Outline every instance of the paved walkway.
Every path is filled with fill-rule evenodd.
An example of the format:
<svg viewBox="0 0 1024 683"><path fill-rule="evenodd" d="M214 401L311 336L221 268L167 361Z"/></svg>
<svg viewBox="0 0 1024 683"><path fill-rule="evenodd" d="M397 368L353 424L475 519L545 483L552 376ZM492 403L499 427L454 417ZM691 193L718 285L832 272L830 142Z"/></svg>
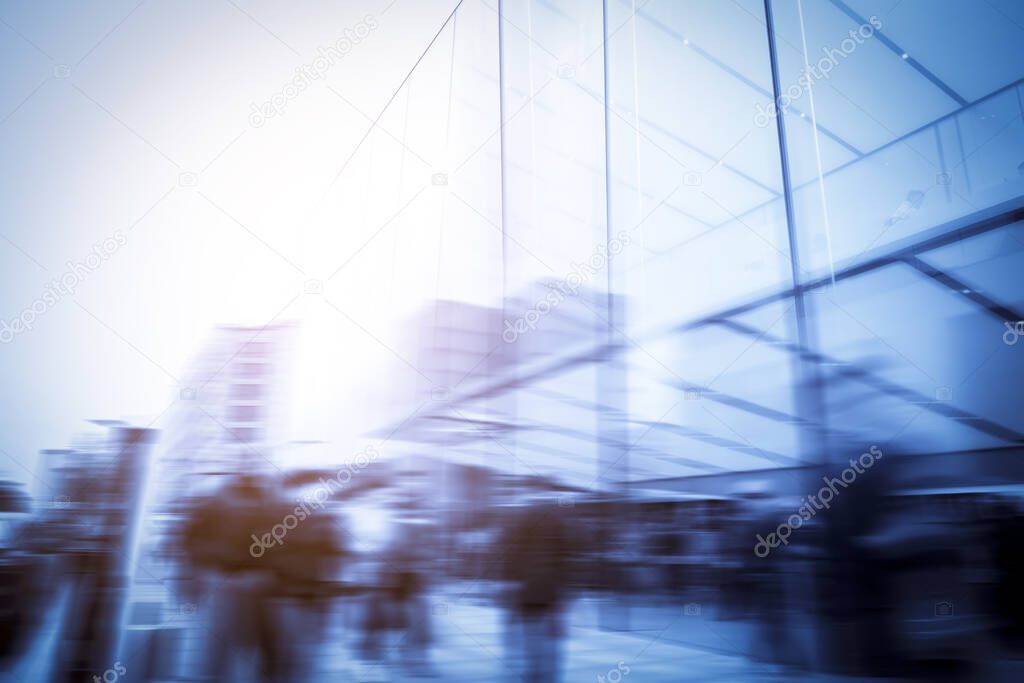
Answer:
<svg viewBox="0 0 1024 683"><path fill-rule="evenodd" d="M614 631L615 610L602 610L608 629L599 627L601 616L596 598L577 600L569 616L567 634L563 642L565 683L599 681L649 683L674 683L706 681L772 681L783 682L812 680L806 677L779 674L775 667L752 662L739 652L745 635L737 628L726 634L732 624L721 624L697 612L696 605L685 611L682 604L646 615L640 630ZM502 611L483 599L467 597L463 591L435 596L433 613L436 644L432 652L433 671L440 681L514 682L521 664L505 651ZM321 675L343 673L355 680L361 679L400 682L425 680L404 673L396 666L375 668L353 663L349 648L336 648L334 653L322 660ZM678 641L688 632L701 633L692 640L714 642L714 649Z"/></svg>
<svg viewBox="0 0 1024 683"><path fill-rule="evenodd" d="M677 683L721 681L731 683L765 682L776 683L810 682L847 683L868 680L783 672L774 666L750 660L745 654L758 644L758 633L748 623L716 619L711 611L697 602L687 604L650 601L620 611L606 598L590 597L576 600L568 616L564 649L563 683ZM434 678L412 676L397 665L367 666L356 656L359 633L351 624L354 614L339 609L331 618L325 647L304 657L312 669L298 678L302 680L391 683L433 680L482 683L513 683L521 664L506 652L503 612L494 605L494 588L458 586L431 596L434 643L430 656ZM54 645L59 608L50 617L44 635L17 669L0 674L0 680L44 680ZM1024 680L1023 662L993 661L977 680L992 683ZM295 613L287 629L297 643L303 643L303 615ZM191 674L161 683L180 683L197 680L198 667L183 661L181 669ZM202 614L191 614L179 620L202 624ZM237 681L252 680L252 673L239 672ZM203 630L196 629L192 635L203 639Z"/></svg>

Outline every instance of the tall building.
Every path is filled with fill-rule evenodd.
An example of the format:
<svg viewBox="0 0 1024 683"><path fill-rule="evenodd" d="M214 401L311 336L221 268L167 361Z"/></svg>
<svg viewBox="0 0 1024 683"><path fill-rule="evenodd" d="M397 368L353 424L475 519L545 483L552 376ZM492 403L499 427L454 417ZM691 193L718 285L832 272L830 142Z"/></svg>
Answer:
<svg viewBox="0 0 1024 683"><path fill-rule="evenodd" d="M264 471L272 467L276 448L285 438L284 388L286 379L283 363L287 355L294 326L289 322L261 327L223 326L216 329L209 342L198 355L179 392L179 399L166 429L160 464L170 486L161 486L161 496L177 497L190 490L188 479L238 471Z"/></svg>
<svg viewBox="0 0 1024 683"><path fill-rule="evenodd" d="M552 357L589 352L605 339L607 295L588 287L569 288L565 283L545 278L513 297L509 297L501 309L445 299L427 305L406 325L410 331L405 357L411 359L417 372L413 386L396 386L397 404L409 407L380 433L393 441L412 442L425 453L452 462L484 467L507 474L580 483L594 476L598 440L590 437L597 427L593 412L535 414L536 398L546 390L524 379L541 369ZM559 385L562 396L591 394L611 368L591 365ZM586 442L568 444L554 433L558 424L567 432L588 435ZM579 478L558 468L567 460L574 460L582 469Z"/></svg>

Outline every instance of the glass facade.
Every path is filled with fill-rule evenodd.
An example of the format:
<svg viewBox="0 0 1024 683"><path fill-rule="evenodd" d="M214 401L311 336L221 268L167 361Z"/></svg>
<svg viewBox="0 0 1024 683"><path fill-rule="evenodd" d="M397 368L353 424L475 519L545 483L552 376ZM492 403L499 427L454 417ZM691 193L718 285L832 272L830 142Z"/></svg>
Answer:
<svg viewBox="0 0 1024 683"><path fill-rule="evenodd" d="M438 299L498 311L512 343L475 351L487 372L467 372L428 418L498 426L455 446L444 430L430 432L452 451L588 486L820 463L877 443L903 453L963 452L1013 446L1024 430L1011 385L1022 369L1016 325L1020 319L1024 132L1021 85L1024 61L1017 36L1024 14L1014 2L992 3L752 0L730 2L469 0L458 5L357 154L365 180L369 227L386 223L394 256L390 288L418 292L425 308ZM397 186L385 155L398 155L403 172Z"/></svg>

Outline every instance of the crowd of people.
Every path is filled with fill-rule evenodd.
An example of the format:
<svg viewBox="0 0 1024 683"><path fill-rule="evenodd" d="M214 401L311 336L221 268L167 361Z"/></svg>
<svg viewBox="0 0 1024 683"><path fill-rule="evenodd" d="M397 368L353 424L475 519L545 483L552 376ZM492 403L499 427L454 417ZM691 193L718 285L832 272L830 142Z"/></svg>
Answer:
<svg viewBox="0 0 1024 683"><path fill-rule="evenodd" d="M611 597L621 606L651 605L683 614L696 595L705 618L743 626L742 656L796 672L824 671L860 675L931 676L934 665L946 672L970 669L985 659L1018 656L1024 648L1023 595L1017 578L1024 568L1022 507L1015 493L899 493L865 477L768 556L755 552L759 537L786 519L787 500L764 491L701 499L613 500L584 495L568 505L558 494L507 496L458 515L429 513L427 501L407 500L385 512L387 533L375 546L360 539L364 530L349 512L368 489L390 487L368 474L365 485L296 517L301 494L282 478L246 473L225 476L216 490L178 502L159 546L166 603L194 606L189 636L161 655L163 671L147 664L132 671L137 680L292 681L322 672L324 657L341 654L369 680L388 671L412 677L445 676L434 656L444 644L438 624L447 603L436 599L472 584L502 616L502 667L514 680L563 681L569 612L575 601ZM85 680L120 661L119 636L129 583L123 569L123 518L109 516L100 505L36 510L24 502L9 504L2 556L4 615L0 654L6 671L31 649L48 614L60 609L58 646L52 653L51 681ZM273 529L287 529L273 545L256 543Z"/></svg>
<svg viewBox="0 0 1024 683"><path fill-rule="evenodd" d="M210 621L204 651L195 661L212 680L230 680L231 672L252 666L263 681L289 681L311 673L319 651L326 644L331 617L340 612L348 631L350 650L365 670L395 667L412 676L438 676L431 657L437 615L428 597L439 584L459 579L449 575L437 556L442 547L435 524L397 520L391 526L385 544L371 552L355 551L352 530L346 531L343 512L329 508L294 525L283 542L255 556L251 549L253 530L269 529L286 517L292 506L265 480L243 474L212 495L191 501L167 552L177 565L178 600L202 606ZM565 633L564 614L571 586L571 540L553 503L517 507L506 512L487 571L503 588L496 600L504 610L509 666L522 665L522 674L539 681L558 681L560 645Z"/></svg>

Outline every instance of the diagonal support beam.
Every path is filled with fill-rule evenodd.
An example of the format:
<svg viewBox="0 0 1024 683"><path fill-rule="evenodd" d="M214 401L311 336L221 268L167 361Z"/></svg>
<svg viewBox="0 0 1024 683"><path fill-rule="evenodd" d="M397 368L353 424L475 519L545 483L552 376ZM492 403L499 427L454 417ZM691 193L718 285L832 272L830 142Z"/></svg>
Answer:
<svg viewBox="0 0 1024 683"><path fill-rule="evenodd" d="M1017 322L1024 319L1021 313L992 299L945 271L935 267L915 256L911 256L904 259L905 263L932 279L936 282L962 296L978 306L985 309L1001 321Z"/></svg>
<svg viewBox="0 0 1024 683"><path fill-rule="evenodd" d="M836 366L835 376L860 382L885 394L923 408L938 415L959 421L987 434L1013 443L1024 443L1024 434L1005 426L925 395L884 379L850 362L831 357L805 348L798 344L769 335L753 327L730 320L717 320L718 324L742 334L772 341L781 348L798 355L804 361L819 364L828 364Z"/></svg>

